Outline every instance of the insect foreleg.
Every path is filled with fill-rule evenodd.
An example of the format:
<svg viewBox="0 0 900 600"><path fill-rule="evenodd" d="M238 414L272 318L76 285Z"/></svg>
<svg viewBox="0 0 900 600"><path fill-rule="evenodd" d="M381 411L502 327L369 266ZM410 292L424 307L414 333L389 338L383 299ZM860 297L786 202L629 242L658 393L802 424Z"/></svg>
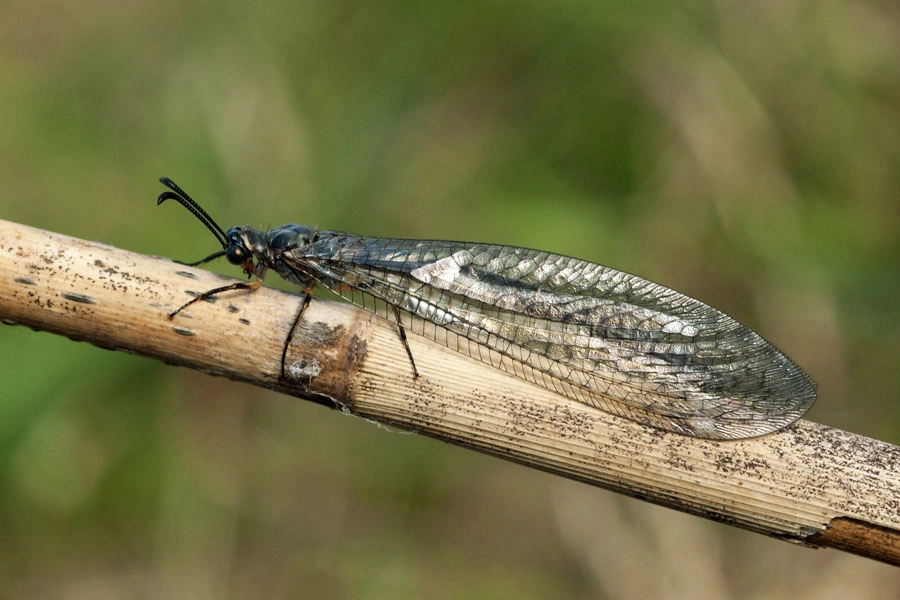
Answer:
<svg viewBox="0 0 900 600"><path fill-rule="evenodd" d="M180 312L196 302L210 298L221 292L236 290L247 290L252 291L257 289L262 283L261 279L250 283L240 282L217 288L210 290L196 296L184 304L174 311L168 314L168 318L172 319Z"/></svg>

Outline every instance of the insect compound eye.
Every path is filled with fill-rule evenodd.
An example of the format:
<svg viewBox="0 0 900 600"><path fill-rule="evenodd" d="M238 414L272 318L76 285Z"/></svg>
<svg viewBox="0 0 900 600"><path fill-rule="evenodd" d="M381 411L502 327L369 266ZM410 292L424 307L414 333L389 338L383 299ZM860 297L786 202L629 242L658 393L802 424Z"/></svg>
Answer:
<svg viewBox="0 0 900 600"><path fill-rule="evenodd" d="M248 251L240 245L232 244L226 250L226 258L231 264L240 265L245 262L248 255Z"/></svg>

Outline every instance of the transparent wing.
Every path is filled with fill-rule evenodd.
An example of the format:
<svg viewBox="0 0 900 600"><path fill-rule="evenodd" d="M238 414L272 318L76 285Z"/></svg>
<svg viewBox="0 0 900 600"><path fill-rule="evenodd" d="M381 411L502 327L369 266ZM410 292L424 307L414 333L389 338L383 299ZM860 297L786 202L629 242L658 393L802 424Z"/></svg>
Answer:
<svg viewBox="0 0 900 600"><path fill-rule="evenodd" d="M497 245L358 237L337 232L323 232L314 244L285 254L284 260L355 304L393 319L373 299L401 309L403 326L479 360L594 407L654 427L702 438L731 439L757 436L781 429L803 415L815 401L815 384L797 365L758 335L712 307L670 289L629 274L577 259L533 250Z"/></svg>

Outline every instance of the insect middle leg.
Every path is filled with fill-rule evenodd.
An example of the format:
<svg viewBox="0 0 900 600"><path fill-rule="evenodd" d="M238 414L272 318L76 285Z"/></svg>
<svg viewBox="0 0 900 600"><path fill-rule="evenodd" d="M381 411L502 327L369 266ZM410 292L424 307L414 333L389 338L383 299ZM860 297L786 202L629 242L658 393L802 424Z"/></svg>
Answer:
<svg viewBox="0 0 900 600"><path fill-rule="evenodd" d="M280 376L283 380L285 377L285 369L286 355L293 338L296 329L303 315L310 303L312 298L312 294L311 290L306 290L304 298L300 308L289 331L288 335L285 341L281 358L281 369Z"/></svg>
<svg viewBox="0 0 900 600"><path fill-rule="evenodd" d="M285 379L285 367L287 352L295 334L297 328L306 310L311 303L312 295L312 289L304 291L304 298L287 336L283 347L281 359L281 378ZM414 378L419 378L419 373L407 339L406 331L402 324L399 309L393 306L398 329L399 336L409 358L413 371Z"/></svg>

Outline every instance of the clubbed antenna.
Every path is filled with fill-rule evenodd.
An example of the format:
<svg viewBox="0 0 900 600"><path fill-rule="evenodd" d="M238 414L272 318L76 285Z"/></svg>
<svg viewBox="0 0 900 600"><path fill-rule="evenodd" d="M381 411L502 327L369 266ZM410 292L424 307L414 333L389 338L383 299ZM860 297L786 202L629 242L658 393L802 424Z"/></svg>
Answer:
<svg viewBox="0 0 900 600"><path fill-rule="evenodd" d="M157 200L157 205L162 204L165 200L174 199L186 208L204 224L216 237L224 249L228 246L225 233L222 229L192 198L170 179L166 177L161 177L159 181L173 191L167 191L160 194ZM220 252L215 255L221 255Z"/></svg>

